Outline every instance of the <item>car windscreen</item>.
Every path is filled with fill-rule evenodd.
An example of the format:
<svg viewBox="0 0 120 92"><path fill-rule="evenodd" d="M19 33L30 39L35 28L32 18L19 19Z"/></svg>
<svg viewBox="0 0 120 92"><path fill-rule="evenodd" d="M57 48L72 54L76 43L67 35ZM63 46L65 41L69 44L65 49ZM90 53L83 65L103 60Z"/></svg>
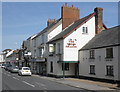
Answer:
<svg viewBox="0 0 120 92"><path fill-rule="evenodd" d="M19 69L19 68L15 66L12 68L18 69Z"/></svg>
<svg viewBox="0 0 120 92"><path fill-rule="evenodd" d="M23 70L30 70L30 68L23 68Z"/></svg>

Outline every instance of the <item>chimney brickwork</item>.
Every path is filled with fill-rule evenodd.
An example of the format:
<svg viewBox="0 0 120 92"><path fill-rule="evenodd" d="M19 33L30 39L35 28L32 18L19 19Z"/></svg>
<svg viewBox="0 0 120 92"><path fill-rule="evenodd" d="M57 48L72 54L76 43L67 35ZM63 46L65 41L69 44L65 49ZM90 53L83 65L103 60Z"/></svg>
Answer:
<svg viewBox="0 0 120 92"><path fill-rule="evenodd" d="M72 7L71 7L66 4L62 6L62 14L61 12L62 16L61 14L62 18L62 29L66 28L67 27L72 23L80 18L80 10L72 5Z"/></svg>
<svg viewBox="0 0 120 92"><path fill-rule="evenodd" d="M47 26L49 26L53 23L56 22L56 19L48 19L47 24Z"/></svg>
<svg viewBox="0 0 120 92"><path fill-rule="evenodd" d="M103 8L100 8L98 7L94 9L95 14L96 12L95 19L95 24L96 34L99 34L103 29Z"/></svg>

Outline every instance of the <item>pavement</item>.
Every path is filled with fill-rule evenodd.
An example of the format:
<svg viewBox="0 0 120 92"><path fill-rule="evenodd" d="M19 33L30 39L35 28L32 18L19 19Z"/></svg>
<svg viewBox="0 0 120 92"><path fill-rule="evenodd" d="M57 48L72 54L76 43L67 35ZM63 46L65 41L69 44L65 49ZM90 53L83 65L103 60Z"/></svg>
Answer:
<svg viewBox="0 0 120 92"><path fill-rule="evenodd" d="M35 76L46 79L57 82L58 83L60 83L75 87L84 89L89 90L93 90L91 91L95 90L93 91L98 91L102 90L114 92L120 92L120 88L117 87L117 84L114 84L102 82L94 81L82 79L72 78L66 78L62 79L64 78L57 78L44 76L34 75L32 76Z"/></svg>

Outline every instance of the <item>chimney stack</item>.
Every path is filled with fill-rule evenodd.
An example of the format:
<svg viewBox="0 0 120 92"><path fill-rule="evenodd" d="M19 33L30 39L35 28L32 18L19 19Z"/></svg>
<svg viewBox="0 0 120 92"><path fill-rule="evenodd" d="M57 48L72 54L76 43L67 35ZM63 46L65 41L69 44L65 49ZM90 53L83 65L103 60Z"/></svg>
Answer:
<svg viewBox="0 0 120 92"><path fill-rule="evenodd" d="M62 29L66 28L67 27L72 23L79 19L80 17L80 10L72 5L72 7L70 7L69 4L68 6L66 2L64 6L63 4L61 11L62 10L61 12L62 16L61 14L62 20Z"/></svg>
<svg viewBox="0 0 120 92"><path fill-rule="evenodd" d="M96 12L95 19L95 26L96 34L99 34L103 29L103 8L96 7L94 10L95 14Z"/></svg>
<svg viewBox="0 0 120 92"><path fill-rule="evenodd" d="M47 24L47 26L49 26L53 23L56 22L56 19L48 19Z"/></svg>

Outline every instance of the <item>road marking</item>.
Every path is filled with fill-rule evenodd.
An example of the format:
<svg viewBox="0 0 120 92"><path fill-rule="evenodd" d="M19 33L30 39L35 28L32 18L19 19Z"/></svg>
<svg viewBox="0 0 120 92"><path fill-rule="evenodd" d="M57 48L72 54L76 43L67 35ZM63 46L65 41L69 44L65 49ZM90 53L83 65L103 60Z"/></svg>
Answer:
<svg viewBox="0 0 120 92"><path fill-rule="evenodd" d="M12 76L8 74L7 74L7 76Z"/></svg>
<svg viewBox="0 0 120 92"><path fill-rule="evenodd" d="M77 86L75 87L79 87L81 86Z"/></svg>
<svg viewBox="0 0 120 92"><path fill-rule="evenodd" d="M44 88L42 89L46 89L48 88Z"/></svg>
<svg viewBox="0 0 120 92"><path fill-rule="evenodd" d="M40 86L45 86L45 85L41 83L36 82L34 82Z"/></svg>
<svg viewBox="0 0 120 92"><path fill-rule="evenodd" d="M36 86L34 85L33 85L25 81L21 81L28 85L34 87Z"/></svg>
<svg viewBox="0 0 120 92"><path fill-rule="evenodd" d="M6 74L5 72L4 74Z"/></svg>
<svg viewBox="0 0 120 92"><path fill-rule="evenodd" d="M15 77L11 77L17 80L19 80L19 79Z"/></svg>

